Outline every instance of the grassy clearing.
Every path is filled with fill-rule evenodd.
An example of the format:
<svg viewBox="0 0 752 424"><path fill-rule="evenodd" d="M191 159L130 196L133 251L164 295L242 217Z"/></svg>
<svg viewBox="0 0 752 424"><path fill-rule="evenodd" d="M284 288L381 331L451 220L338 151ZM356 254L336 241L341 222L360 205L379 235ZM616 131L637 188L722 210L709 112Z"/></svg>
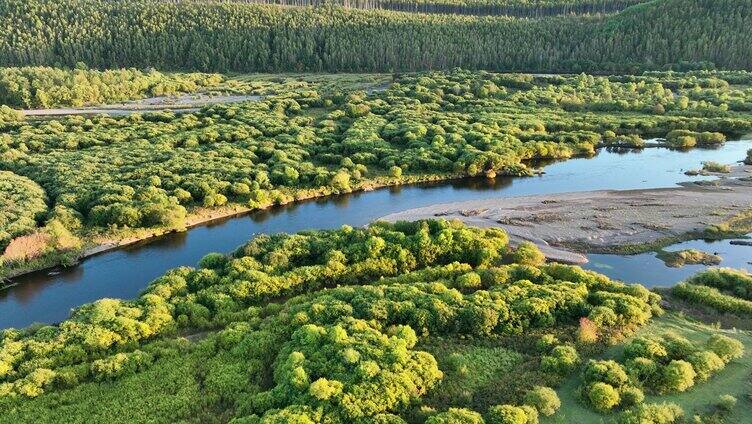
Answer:
<svg viewBox="0 0 752 424"><path fill-rule="evenodd" d="M752 335L748 331L719 329L686 318L680 313L669 313L664 316L653 320L635 335L661 335L671 331L694 341L703 342L713 334L721 333L739 340L745 345L745 354L743 358L732 362L715 376L684 393L658 396L648 394L644 402L674 402L683 408L687 417L691 418L695 414L706 414L714 412L714 406L720 395L731 394L738 399L737 405L726 418L725 423L752 423L752 403L748 396L752 389ZM562 408L554 417L543 419L542 423L607 423L615 414L604 415L591 410L576 399L576 391L581 382L578 373L574 373L559 389L558 393L562 402ZM598 357L605 359L617 358L622 355L624 342L610 348Z"/></svg>
<svg viewBox="0 0 752 424"><path fill-rule="evenodd" d="M499 382L511 375L516 375L523 371L527 356L515 351L486 342L466 342L454 339L434 340L420 347L434 355L444 373L444 378L437 389L424 401L424 405L441 410L450 407L470 407L476 410L485 410L488 406L507 402L512 398L519 387L500 387Z"/></svg>

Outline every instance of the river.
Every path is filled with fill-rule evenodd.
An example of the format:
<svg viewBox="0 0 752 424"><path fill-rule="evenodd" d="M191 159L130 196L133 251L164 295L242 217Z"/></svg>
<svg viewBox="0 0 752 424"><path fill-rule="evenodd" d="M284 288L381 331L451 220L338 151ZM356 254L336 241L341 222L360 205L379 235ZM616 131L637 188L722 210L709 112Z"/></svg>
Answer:
<svg viewBox="0 0 752 424"><path fill-rule="evenodd" d="M59 322L69 315L71 308L102 298L133 298L154 279L173 267L196 264L208 252L230 252L258 233L291 232L316 228L336 228L342 225L361 226L390 213L440 203L500 197L610 189L639 189L668 187L689 179L683 172L701 166L702 161L735 162L745 157L747 149L752 148L752 140L729 142L717 149L697 149L685 152L653 147L642 151L617 151L601 149L594 158L578 158L546 165L544 175L522 178L475 179L389 188L300 202L223 220L194 228L184 233L171 234L87 259L77 266L53 275L43 271L14 279L18 285L0 293L0 328L25 326L35 322ZM669 269L650 254L628 257L609 255L588 255L592 262L587 266L615 278L652 285L656 282L665 285L677 282L699 268ZM752 247L727 245L724 249L734 251L734 257L752 257ZM697 180L709 177L691 177Z"/></svg>

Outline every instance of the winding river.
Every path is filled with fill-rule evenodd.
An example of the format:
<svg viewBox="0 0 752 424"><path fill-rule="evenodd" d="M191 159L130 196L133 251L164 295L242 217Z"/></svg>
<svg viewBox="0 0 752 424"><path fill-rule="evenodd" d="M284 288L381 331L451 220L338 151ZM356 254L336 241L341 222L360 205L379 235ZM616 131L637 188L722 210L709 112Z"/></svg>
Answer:
<svg viewBox="0 0 752 424"><path fill-rule="evenodd" d="M717 149L699 149L683 152L661 148L651 148L640 151L616 151L601 149L594 158L580 158L549 164L544 175L525 178L476 179L388 188L301 202L219 221L194 228L184 233L169 234L153 240L89 258L77 266L55 273L39 272L14 279L18 285L0 293L0 328L25 326L34 322L59 322L69 315L71 308L102 298L133 298L154 279L173 267L196 264L199 259L209 252L229 252L258 233L291 232L316 228L336 228L342 225L361 226L389 213L440 203L488 198L609 189L641 189L667 187L689 179L683 172L701 166L701 162L711 160L728 164L740 160L752 146L752 140L729 142ZM637 256L589 255L591 262L586 266L615 278L652 285L669 285L681 280L702 267L694 266L677 269L668 268L651 253ZM752 257L752 247L730 245L726 241L703 249L720 252L726 260L723 265L743 267ZM705 242L693 241L686 244L695 247Z"/></svg>

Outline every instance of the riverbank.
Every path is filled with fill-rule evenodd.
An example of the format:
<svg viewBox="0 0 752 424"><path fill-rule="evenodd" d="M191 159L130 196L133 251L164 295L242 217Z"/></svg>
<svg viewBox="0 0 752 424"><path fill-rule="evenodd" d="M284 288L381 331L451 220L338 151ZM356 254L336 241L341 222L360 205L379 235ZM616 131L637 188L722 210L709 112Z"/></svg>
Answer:
<svg viewBox="0 0 752 424"><path fill-rule="evenodd" d="M558 260L586 253L632 253L653 250L672 243L702 236L715 237L751 231L752 222L752 166L735 166L730 174L718 174L719 179L709 182L688 182L673 188L630 190L605 190L478 200L433 205L387 215L381 219L389 221L425 219L440 217L461 220L470 225L482 227L500 227L508 232L512 240L527 240L536 243L550 259Z"/></svg>
<svg viewBox="0 0 752 424"><path fill-rule="evenodd" d="M434 175L391 177L379 176L373 181L365 182L349 191L338 193L316 189L297 190L291 193L286 193L286 200L253 208L237 204L229 204L223 207L209 209L199 208L191 210L182 229L167 228L148 228L129 230L84 238L84 247L76 252L50 252L41 258L27 262L4 272L0 271L0 279L10 280L27 275L39 273L52 272L62 266L76 266L82 261L88 258L141 243L146 243L163 236L173 233L187 231L193 228L203 226L252 213L307 200L322 199L342 194L351 194L370 191L382 188L398 187L435 182L446 182L468 178L466 174L438 174ZM0 286L0 290L14 285Z"/></svg>

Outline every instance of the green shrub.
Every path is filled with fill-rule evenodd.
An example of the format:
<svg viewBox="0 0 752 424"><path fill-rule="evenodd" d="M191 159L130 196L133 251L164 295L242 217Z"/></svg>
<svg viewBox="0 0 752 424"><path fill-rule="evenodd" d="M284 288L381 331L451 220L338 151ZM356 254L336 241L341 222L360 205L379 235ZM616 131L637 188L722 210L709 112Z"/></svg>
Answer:
<svg viewBox="0 0 752 424"><path fill-rule="evenodd" d="M521 407L510 405L496 405L489 408L486 419L486 424L528 424L528 417L526 411Z"/></svg>
<svg viewBox="0 0 752 424"><path fill-rule="evenodd" d="M733 410L737 403L737 399L734 396L727 394L720 396L717 402L718 408L726 412Z"/></svg>
<svg viewBox="0 0 752 424"><path fill-rule="evenodd" d="M561 404L558 396L554 390L548 387L540 386L535 386L534 388L527 392L524 398L524 403L535 408L539 413L545 416L551 416L560 408Z"/></svg>
<svg viewBox="0 0 752 424"><path fill-rule="evenodd" d="M549 355L546 355L541 358L541 366L544 371L555 373L561 375L565 375L573 371L575 367L579 364L580 359L576 349L572 346L564 345L566 346L558 346L554 348Z"/></svg>
<svg viewBox="0 0 752 424"><path fill-rule="evenodd" d="M675 404L668 403L654 404L642 404L632 409L625 411L618 416L616 421L620 424L672 424L682 422L684 415L682 408Z"/></svg>
<svg viewBox="0 0 752 424"><path fill-rule="evenodd" d="M617 406L621 401L619 392L612 386L608 384L600 382L592 383L587 390L587 398L590 404L597 410L602 412L606 412Z"/></svg>
<svg viewBox="0 0 752 424"><path fill-rule="evenodd" d="M539 266L545 263L546 257L535 244L527 241L524 241L515 249L509 253L510 260L514 263L533 266Z"/></svg>
<svg viewBox="0 0 752 424"><path fill-rule="evenodd" d="M631 386L622 386L619 390L621 400L620 405L626 408L632 407L642 403L645 397L643 391L637 387Z"/></svg>
<svg viewBox="0 0 752 424"><path fill-rule="evenodd" d="M731 173L731 166L712 161L707 161L703 163L703 170L708 172L723 173Z"/></svg>
<svg viewBox="0 0 752 424"><path fill-rule="evenodd" d="M727 363L735 359L741 358L744 353L744 345L739 341L723 335L715 334L708 339L706 346L709 349L719 356L723 361Z"/></svg>
<svg viewBox="0 0 752 424"><path fill-rule="evenodd" d="M658 390L665 393L672 392L684 392L693 386L696 375L696 373L690 363L682 360L672 360L669 364L662 368Z"/></svg>
<svg viewBox="0 0 752 424"><path fill-rule="evenodd" d="M484 421L481 415L476 412L462 408L450 408L448 411L440 413L429 418L425 422L425 424L483 424Z"/></svg>
<svg viewBox="0 0 752 424"><path fill-rule="evenodd" d="M697 379L700 381L705 381L713 374L721 370L725 367L725 363L714 351L702 351L692 354L688 359L697 374Z"/></svg>

